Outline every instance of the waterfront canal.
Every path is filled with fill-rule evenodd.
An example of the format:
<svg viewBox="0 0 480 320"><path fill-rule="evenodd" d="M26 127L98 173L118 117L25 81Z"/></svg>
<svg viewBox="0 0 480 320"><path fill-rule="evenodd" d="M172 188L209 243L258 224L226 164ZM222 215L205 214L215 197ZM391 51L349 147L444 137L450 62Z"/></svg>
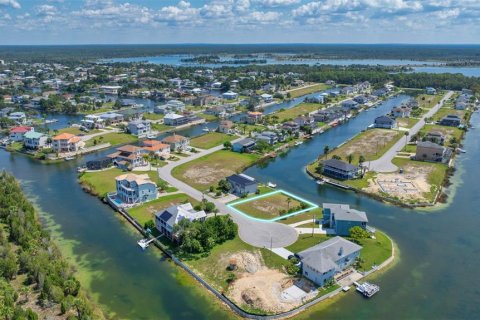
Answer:
<svg viewBox="0 0 480 320"><path fill-rule="evenodd" d="M304 173L304 166L322 153L324 145L336 146L365 128L377 116L387 112L400 96L392 99L377 108L361 114L347 123L314 138L266 164L248 169L247 173L263 181L273 181L280 187L320 204L324 202L342 202L367 212L372 225L387 232L398 244L401 254L395 267L375 280L381 287L381 292L369 301L352 292L320 312L312 310L300 317L333 319L360 318L364 319L447 318L473 318L480 313L480 292L475 283L477 267L480 263L478 230L480 226L480 199L476 185L479 174L480 148L478 142L480 129L470 130L464 143L467 153L458 156L458 169L454 179L455 196L450 197L451 204L431 212L407 210L383 204L368 198L327 186L319 186ZM153 250L142 252L136 248L138 237L109 207L82 191L76 180L75 168L81 161L73 161L52 165L43 165L24 156L0 151L0 166L22 180L28 192L44 212L62 247L75 261L82 283L91 290L96 299L117 319L225 319L232 315L211 302L215 298L204 291L188 284L191 280ZM471 122L478 125L480 116L475 112Z"/></svg>

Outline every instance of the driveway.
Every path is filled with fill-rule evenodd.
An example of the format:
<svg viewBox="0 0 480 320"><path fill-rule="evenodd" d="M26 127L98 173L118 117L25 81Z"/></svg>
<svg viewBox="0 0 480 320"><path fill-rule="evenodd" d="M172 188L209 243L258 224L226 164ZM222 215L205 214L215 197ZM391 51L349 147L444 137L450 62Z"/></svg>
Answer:
<svg viewBox="0 0 480 320"><path fill-rule="evenodd" d="M181 160L170 163L163 167L158 169L159 177L186 194L199 201L205 198L209 201L214 203L219 210L221 214L229 214L239 227L239 236L245 242L253 246L261 248L275 248L284 247L290 245L296 241L298 237L296 230L290 226L275 222L265 222L253 220L247 217L233 211L223 203L206 195L172 176L171 172L175 167L203 156L223 149L223 146L218 146L181 159ZM233 143L244 138L240 138L231 142Z"/></svg>
<svg viewBox="0 0 480 320"><path fill-rule="evenodd" d="M392 163L392 159L396 156L397 152L402 150L405 146L407 142L405 137L403 137L398 141L386 152L378 159L373 161L368 162L368 168L373 171L385 173L386 172L394 172L398 170L397 166ZM453 94L453 91L449 91L439 102L438 104L433 107L409 130L409 138L415 135L422 129L425 124L425 119L433 116Z"/></svg>

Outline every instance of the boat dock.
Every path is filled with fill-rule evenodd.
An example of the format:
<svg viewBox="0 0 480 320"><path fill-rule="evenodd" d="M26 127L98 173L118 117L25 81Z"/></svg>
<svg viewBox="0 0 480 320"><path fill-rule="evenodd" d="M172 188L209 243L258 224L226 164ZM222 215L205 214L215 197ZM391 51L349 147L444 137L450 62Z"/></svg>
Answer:
<svg viewBox="0 0 480 320"><path fill-rule="evenodd" d="M356 285L356 290L361 293L364 297L369 298L373 296L375 294L380 291L380 287L379 286L368 282L364 282L363 284L360 284L356 282L354 282L355 287Z"/></svg>

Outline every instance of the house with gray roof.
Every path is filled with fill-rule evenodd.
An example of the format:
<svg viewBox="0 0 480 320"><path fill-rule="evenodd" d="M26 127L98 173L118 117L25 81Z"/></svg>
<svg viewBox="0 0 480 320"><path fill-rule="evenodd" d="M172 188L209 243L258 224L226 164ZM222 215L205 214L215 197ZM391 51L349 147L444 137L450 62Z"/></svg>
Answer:
<svg viewBox="0 0 480 320"><path fill-rule="evenodd" d="M302 251L297 254L301 261L302 267L302 272L303 276L320 286L324 286L327 282L335 276L335 274L341 272L353 264L359 255L362 247L341 237L337 236L328 240Z"/></svg>
<svg viewBox="0 0 480 320"><path fill-rule="evenodd" d="M197 212L190 203L186 203L179 205L173 205L162 211L157 212L155 215L155 225L158 231L164 235L171 240L175 240L174 226L184 219L187 219L191 221L204 221L206 218L206 213L202 210Z"/></svg>
<svg viewBox="0 0 480 320"><path fill-rule="evenodd" d="M245 153L243 152L248 152L252 151L256 144L256 141L250 138L246 138L239 141L233 143L232 148L233 151L236 152Z"/></svg>
<svg viewBox="0 0 480 320"><path fill-rule="evenodd" d="M450 158L452 153L451 149L430 141L423 141L417 143L416 153L415 156L415 160L434 162L439 162L446 163Z"/></svg>
<svg viewBox="0 0 480 320"><path fill-rule="evenodd" d="M324 175L332 177L332 178L344 180L353 179L357 178L361 173L361 167L357 166L335 159L323 160L322 165L323 165L322 172Z"/></svg>
<svg viewBox="0 0 480 320"><path fill-rule="evenodd" d="M323 212L322 225L328 228L334 229L337 235L344 236L350 236L350 229L357 226L365 230L367 229L368 218L365 212L352 209L346 204L323 203Z"/></svg>
<svg viewBox="0 0 480 320"><path fill-rule="evenodd" d="M396 120L386 116L380 116L374 119L374 126L375 128L392 129L396 127L397 125Z"/></svg>
<svg viewBox="0 0 480 320"><path fill-rule="evenodd" d="M257 185L258 185L255 179L254 178L244 174L234 174L226 178L227 182L229 182L231 187L230 192L234 194L241 195L252 193L252 194L257 192Z"/></svg>

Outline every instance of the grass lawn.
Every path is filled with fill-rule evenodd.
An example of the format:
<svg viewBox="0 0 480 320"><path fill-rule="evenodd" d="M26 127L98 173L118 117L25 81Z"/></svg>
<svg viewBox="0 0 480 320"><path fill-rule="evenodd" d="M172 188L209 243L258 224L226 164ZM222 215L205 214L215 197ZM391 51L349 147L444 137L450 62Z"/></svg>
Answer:
<svg viewBox="0 0 480 320"><path fill-rule="evenodd" d="M113 146L131 143L138 141L138 137L125 133L108 133L101 135L93 138L87 141L86 142L86 147L90 147L95 145L95 139L97 142L97 144L110 143L112 147Z"/></svg>
<svg viewBox="0 0 480 320"><path fill-rule="evenodd" d="M327 240L331 237L326 235L316 234L312 235L311 233L307 234L303 234L299 235L298 240L290 246L286 247L286 249L294 253L297 253Z"/></svg>
<svg viewBox="0 0 480 320"><path fill-rule="evenodd" d="M416 99L418 102L420 107L429 109L433 107L444 97L444 93L440 91L437 95L433 95L421 94L416 97Z"/></svg>
<svg viewBox="0 0 480 320"><path fill-rule="evenodd" d="M302 88L294 89L288 91L290 94L291 98L294 98L312 93L314 92L321 91L325 90L329 88L329 86L323 83L319 83L321 84L317 84Z"/></svg>
<svg viewBox="0 0 480 320"><path fill-rule="evenodd" d="M408 128L412 128L419 120L420 119L414 118L397 118L398 126L401 127Z"/></svg>
<svg viewBox="0 0 480 320"><path fill-rule="evenodd" d="M83 131L82 131L77 127L66 127L68 128L63 128L58 130L58 134L64 133L68 133L76 135L81 134L87 134ZM98 130L93 130L89 132L88 133L89 135L92 131L92 133L101 132Z"/></svg>
<svg viewBox="0 0 480 320"><path fill-rule="evenodd" d="M335 155L340 156L343 161L347 161L347 157L350 153L354 156L352 164L358 165L359 156L363 155L366 161L375 160L379 158L388 150L400 139L404 137L404 133L400 131L381 129L372 129L360 133L352 139L329 153L327 158L330 158Z"/></svg>
<svg viewBox="0 0 480 320"><path fill-rule="evenodd" d="M237 138L237 136L224 134L225 133L212 132L210 132L191 139L190 144L193 147L203 149L209 149L219 145L223 145L226 142L231 141Z"/></svg>
<svg viewBox="0 0 480 320"><path fill-rule="evenodd" d="M412 153L416 153L416 147L417 149L416 145L408 144L407 144L405 148L402 149L402 152Z"/></svg>
<svg viewBox="0 0 480 320"><path fill-rule="evenodd" d="M322 209L320 208L316 208L316 209L296 215L283 219L276 221L283 224L291 224L307 220L311 220L313 223L313 218L320 219L322 218Z"/></svg>
<svg viewBox="0 0 480 320"><path fill-rule="evenodd" d="M204 119L208 122L210 122L218 120L218 116L210 114L199 113L195 114L199 117L200 117Z"/></svg>
<svg viewBox="0 0 480 320"><path fill-rule="evenodd" d="M430 185L430 191L423 196L430 201L433 202L436 195L438 191L443 183L448 167L446 164L428 162L416 161L404 158L394 158L391 162L401 168L409 167L414 169L417 168L425 168L430 170L427 177L427 181Z"/></svg>
<svg viewBox="0 0 480 320"><path fill-rule="evenodd" d="M174 168L172 172L173 176L182 181L201 191L207 190L210 186L215 185L221 180L230 175L242 171L256 162L259 158L259 156L252 154L242 154L224 150L221 150L191 161Z"/></svg>
<svg viewBox="0 0 480 320"><path fill-rule="evenodd" d="M14 142L10 144L9 144L6 149L11 152L19 151L23 149L23 143L21 142Z"/></svg>
<svg viewBox="0 0 480 320"><path fill-rule="evenodd" d="M451 114L459 116L462 121L466 111L464 110L458 110L451 108L445 107L441 107L436 114L432 116L433 121L439 121L444 117Z"/></svg>
<svg viewBox="0 0 480 320"><path fill-rule="evenodd" d="M301 210L300 208L301 202L282 193L277 193L275 194L236 205L235 204L235 208L253 217L269 220L285 214L290 210Z"/></svg>
<svg viewBox="0 0 480 320"><path fill-rule="evenodd" d="M356 189L360 190L369 186L369 182L368 181L376 177L376 172L370 171L368 173L367 171L362 179L360 179L346 180L341 182L352 187Z"/></svg>
<svg viewBox="0 0 480 320"><path fill-rule="evenodd" d="M423 137L424 136L429 132L432 131L437 131L442 132L445 136L445 145L447 146L451 146L450 142L449 142L451 138L455 138L459 143L463 137L465 131L455 127L440 126L440 125L427 124L420 130L419 135Z"/></svg>
<svg viewBox="0 0 480 320"><path fill-rule="evenodd" d="M159 120L164 118L164 116L163 114L149 113L144 113L143 116L144 119L147 120Z"/></svg>
<svg viewBox="0 0 480 320"><path fill-rule="evenodd" d="M376 239L369 238L360 240L359 243L363 248L360 253L360 257L364 260L360 269L362 271L367 271L371 269L375 265L379 265L389 258L391 255L392 243L388 237L381 231L377 230L375 234Z"/></svg>
<svg viewBox="0 0 480 320"><path fill-rule="evenodd" d="M174 127L163 124L155 123L151 123L151 126L152 130L156 131L161 132L172 130L174 129Z"/></svg>
<svg viewBox="0 0 480 320"><path fill-rule="evenodd" d="M107 170L95 172L87 172L80 174L79 179L80 183L91 188L92 193L99 196L103 198L108 192L112 192L116 190L116 185L115 178L120 175L126 173L121 170L117 168L113 168ZM157 171L150 171L146 172L137 172L134 174L142 174L147 173L152 181L158 184L162 181L158 176Z"/></svg>
<svg viewBox="0 0 480 320"><path fill-rule="evenodd" d="M173 205L177 205L185 202L189 202L193 205L199 204L196 200L183 193L177 193L179 194L174 194L162 196L154 200L128 210L129 214L133 217L143 226L146 222L150 220L154 220L154 214L159 211L167 208Z"/></svg>
<svg viewBox="0 0 480 320"><path fill-rule="evenodd" d="M315 103L302 103L298 105L298 106L271 114L277 116L279 121L281 122L298 117L322 108L322 105Z"/></svg>
<svg viewBox="0 0 480 320"><path fill-rule="evenodd" d="M243 124L239 124L237 127L239 131L240 132L244 134L248 134L251 132L260 132L266 130L266 127L262 125L257 125Z"/></svg>

